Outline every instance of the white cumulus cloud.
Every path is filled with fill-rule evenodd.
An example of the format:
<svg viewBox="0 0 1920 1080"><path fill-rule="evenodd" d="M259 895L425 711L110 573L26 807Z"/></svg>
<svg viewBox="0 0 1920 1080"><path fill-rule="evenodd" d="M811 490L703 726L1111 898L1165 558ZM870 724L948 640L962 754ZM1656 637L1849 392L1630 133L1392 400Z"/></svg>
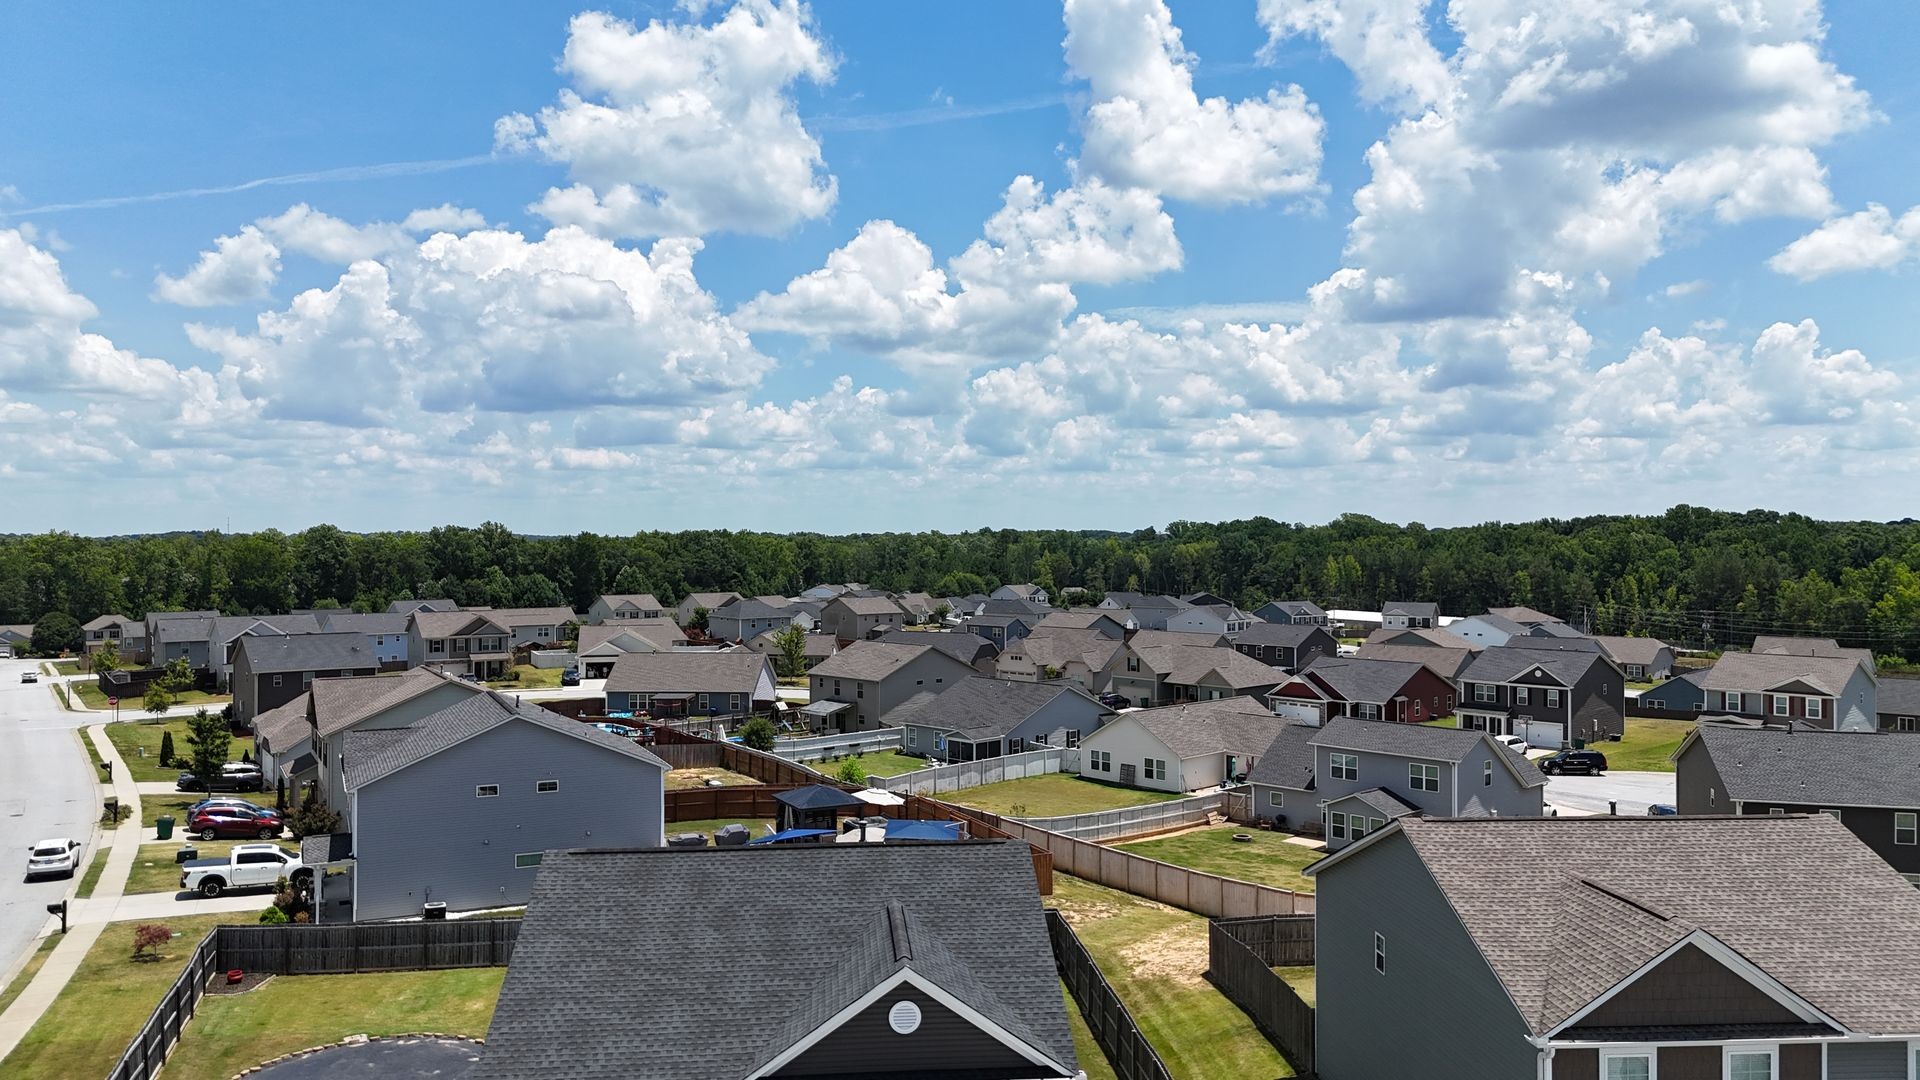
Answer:
<svg viewBox="0 0 1920 1080"><path fill-rule="evenodd" d="M1897 219L1881 204L1870 204L1866 210L1830 220L1790 244L1767 261L1772 270L1808 281L1843 272L1865 270L1891 270L1920 256L1920 207L1911 208Z"/></svg>

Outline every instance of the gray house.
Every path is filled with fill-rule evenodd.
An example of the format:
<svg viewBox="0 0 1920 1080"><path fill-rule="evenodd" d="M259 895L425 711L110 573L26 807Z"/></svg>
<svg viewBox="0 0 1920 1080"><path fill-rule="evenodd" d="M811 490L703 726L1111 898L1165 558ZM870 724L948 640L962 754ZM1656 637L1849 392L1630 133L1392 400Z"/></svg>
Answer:
<svg viewBox="0 0 1920 1080"><path fill-rule="evenodd" d="M399 670L407 667L408 634L408 618L404 615L393 613L359 613L342 610L316 612L321 631L329 633L351 632L363 635L382 670Z"/></svg>
<svg viewBox="0 0 1920 1080"><path fill-rule="evenodd" d="M999 651L992 643L979 636L959 631L918 631L896 630L888 632L873 640L888 643L929 646L945 653L985 674L993 673L995 659Z"/></svg>
<svg viewBox="0 0 1920 1080"><path fill-rule="evenodd" d="M1236 696L1262 697L1286 677L1284 673L1225 646L1145 643L1158 640L1139 632L1128 642L1120 665L1110 679L1111 690L1141 708ZM1177 634L1172 636L1189 640L1206 640L1204 635Z"/></svg>
<svg viewBox="0 0 1920 1080"><path fill-rule="evenodd" d="M486 612L418 610L409 615L408 634L408 662L410 667L430 666L454 674L483 680L500 677L511 663L511 642L513 631Z"/></svg>
<svg viewBox="0 0 1920 1080"><path fill-rule="evenodd" d="M775 682L769 657L747 649L722 652L625 653L615 661L604 683L608 714L647 715L658 717L706 716L741 717L770 710L776 698Z"/></svg>
<svg viewBox="0 0 1920 1080"><path fill-rule="evenodd" d="M1646 681L1665 679L1671 675L1674 659L1672 648L1658 639L1639 637L1598 636L1592 639L1598 643L1602 651L1622 672L1629 681Z"/></svg>
<svg viewBox="0 0 1920 1080"><path fill-rule="evenodd" d="M584 622L595 625L624 620L661 618L667 610L654 595L647 593L637 594L603 594L597 597L589 607Z"/></svg>
<svg viewBox="0 0 1920 1080"><path fill-rule="evenodd" d="M1016 641L1030 633L1036 620L1030 616L982 614L968 618L962 628L964 632L981 637L1002 651Z"/></svg>
<svg viewBox="0 0 1920 1080"><path fill-rule="evenodd" d="M793 622L795 611L784 607L777 607L756 598L738 598L709 612L708 635L715 640L745 642L767 632L780 630Z"/></svg>
<svg viewBox="0 0 1920 1080"><path fill-rule="evenodd" d="M581 846L650 847L663 844L666 763L635 743L534 705L488 691L398 728L352 730L345 737L345 785L351 808L350 858L335 858L337 840L309 836L301 849L327 854L326 894L316 906L325 921L339 921L341 892L350 902L352 919L361 921L416 916L426 903L444 903L450 912L503 907L527 902L544 851Z"/></svg>
<svg viewBox="0 0 1920 1080"><path fill-rule="evenodd" d="M1877 682L1869 663L1857 656L1813 656L1788 653L1727 653L1698 677L1698 685L1705 693L1704 710L1783 724L1799 719L1813 726L1846 730L1873 730L1878 727Z"/></svg>
<svg viewBox="0 0 1920 1080"><path fill-rule="evenodd" d="M380 664L364 635L352 632L265 636L247 636L240 640L232 677L234 722L247 723L260 713L284 705L304 693L316 678L361 677L379 674Z"/></svg>
<svg viewBox="0 0 1920 1080"><path fill-rule="evenodd" d="M1516 638L1515 645L1483 649L1459 675L1461 697L1458 706L1461 727L1519 736L1535 747L1554 748L1571 745L1576 738L1591 743L1624 735L1625 677L1602 653L1582 649L1520 647L1517 642L1533 640Z"/></svg>
<svg viewBox="0 0 1920 1080"><path fill-rule="evenodd" d="M1128 630L1137 628L1130 615L1123 611L1108 611L1097 608L1056 609L1041 617L1033 626L1033 630L1065 630L1082 631L1091 630L1114 640L1124 639Z"/></svg>
<svg viewBox="0 0 1920 1080"><path fill-rule="evenodd" d="M986 840L947 844L558 851L546 855L473 1080L563 1080L642 1076L655 1080L743 1080L750 1077L924 1078L928 1080L1068 1080L1080 1072L1027 845ZM635 896L714 898L714 902L633 905ZM581 987L607 995L608 1008L585 1005Z"/></svg>
<svg viewBox="0 0 1920 1080"><path fill-rule="evenodd" d="M485 692L477 684L426 667L395 675L352 679L317 678L308 692L309 750L314 758L319 793L328 807L343 816L343 827L351 831L353 809L347 794L345 775L347 733L359 729L371 730L407 727L423 717ZM297 755L297 737L289 738Z"/></svg>
<svg viewBox="0 0 1920 1080"><path fill-rule="evenodd" d="M635 618L579 627L576 643L576 660L586 678L605 678L616 660L625 653L666 652L686 644L686 635L678 625L665 618L643 619Z"/></svg>
<svg viewBox="0 0 1920 1080"><path fill-rule="evenodd" d="M892 712L887 722L903 729L902 746L905 753L950 762L979 760L1046 747L1074 747L1103 724L1112 712L1076 686L1064 683L1016 682L975 675L940 690L921 690Z"/></svg>
<svg viewBox="0 0 1920 1080"><path fill-rule="evenodd" d="M1655 709L1681 713L1699 713L1704 711L1707 695L1700 681L1706 673L1706 668L1679 674L1655 686L1640 692L1636 699L1637 709Z"/></svg>
<svg viewBox="0 0 1920 1080"><path fill-rule="evenodd" d="M1333 657L1338 655L1338 640L1322 626L1309 622L1290 623L1255 622L1240 631L1233 640L1233 647L1241 653L1270 666L1297 671L1319 657Z"/></svg>
<svg viewBox="0 0 1920 1080"><path fill-rule="evenodd" d="M568 607L547 607L543 608L510 608L492 609L486 612L489 618L509 631L509 647L530 645L540 649L555 648L568 638L568 625L578 620L576 614Z"/></svg>
<svg viewBox="0 0 1920 1080"><path fill-rule="evenodd" d="M818 628L842 641L863 641L900 628L908 623L906 613L892 600L882 596L869 597L841 596L830 601L822 608Z"/></svg>
<svg viewBox="0 0 1920 1080"><path fill-rule="evenodd" d="M1082 741L1079 775L1101 781L1170 792L1197 791L1230 783L1249 772L1288 722L1269 713L1255 698L1233 697L1158 708L1128 710Z"/></svg>
<svg viewBox="0 0 1920 1080"><path fill-rule="evenodd" d="M1295 601L1279 600L1262 605L1253 612L1254 617L1270 623L1286 623L1327 626L1329 619L1327 612L1316 604L1302 600Z"/></svg>
<svg viewBox="0 0 1920 1080"><path fill-rule="evenodd" d="M687 595L671 613L677 623L685 627L691 623L697 610L703 609L710 613L728 603L741 598L741 594L730 591L719 592L694 592Z"/></svg>
<svg viewBox="0 0 1920 1080"><path fill-rule="evenodd" d="M1920 679L1887 676L1880 679L1876 691L1876 708L1880 731L1920 732Z"/></svg>
<svg viewBox="0 0 1920 1080"><path fill-rule="evenodd" d="M1911 1075L1920 1041L1920 894L1828 815L1737 818L1404 818L1306 869L1316 883L1316 1073L1325 1080L1420 1077L1424 1080L1797 1080L1801 1078L1900 1080Z"/></svg>
<svg viewBox="0 0 1920 1080"><path fill-rule="evenodd" d="M1109 693L1113 672L1118 668L1125 649L1124 642L1093 627L1077 630L1043 626L1015 642L993 659L993 672L997 678L1036 682L1057 679L1068 681L1095 695Z"/></svg>
<svg viewBox="0 0 1920 1080"><path fill-rule="evenodd" d="M1741 725L1699 724L1675 751L1677 807L1682 814L1769 814L1827 812L1840 819L1855 836L1909 880L1920 886L1920 741L1885 732L1828 731L1787 726L1749 727Z"/></svg>
<svg viewBox="0 0 1920 1080"><path fill-rule="evenodd" d="M1439 614L1437 604L1429 602L1412 602L1399 601L1386 603L1382 609L1382 627L1388 629L1429 629L1438 627Z"/></svg>
<svg viewBox="0 0 1920 1080"><path fill-rule="evenodd" d="M1136 622L1139 629L1163 631L1167 630L1170 618L1189 605L1173 596L1127 592L1109 592L1097 606L1102 609L1128 612Z"/></svg>
<svg viewBox="0 0 1920 1080"><path fill-rule="evenodd" d="M862 731L895 724L890 715L915 695L928 692L937 694L978 673L971 665L933 646L874 641L856 641L809 671L810 703L806 711L813 728L837 732Z"/></svg>

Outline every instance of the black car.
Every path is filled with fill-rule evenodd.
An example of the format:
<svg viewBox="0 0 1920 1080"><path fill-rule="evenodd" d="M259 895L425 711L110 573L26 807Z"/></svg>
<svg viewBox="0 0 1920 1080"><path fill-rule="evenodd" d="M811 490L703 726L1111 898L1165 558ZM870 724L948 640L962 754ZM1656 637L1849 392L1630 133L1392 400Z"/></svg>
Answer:
<svg viewBox="0 0 1920 1080"><path fill-rule="evenodd" d="M179 774L176 781L176 790L184 792L205 791L209 792L230 791L258 791L263 789L263 774L257 770L246 770L228 769L210 783L190 772L184 771Z"/></svg>
<svg viewBox="0 0 1920 1080"><path fill-rule="evenodd" d="M1536 762L1542 772L1548 775L1561 775L1572 773L1591 775L1603 775L1607 769L1607 760L1601 752L1590 750L1562 750Z"/></svg>
<svg viewBox="0 0 1920 1080"><path fill-rule="evenodd" d="M562 686L578 686L581 680L581 676L579 670L572 668L564 669L559 680Z"/></svg>
<svg viewBox="0 0 1920 1080"><path fill-rule="evenodd" d="M1661 816L1678 816L1678 808L1670 804L1656 804L1649 805L1646 815L1652 817Z"/></svg>
<svg viewBox="0 0 1920 1080"><path fill-rule="evenodd" d="M1112 709L1119 709L1129 707L1132 703L1123 695L1115 693L1108 693L1100 696L1098 700L1102 705Z"/></svg>

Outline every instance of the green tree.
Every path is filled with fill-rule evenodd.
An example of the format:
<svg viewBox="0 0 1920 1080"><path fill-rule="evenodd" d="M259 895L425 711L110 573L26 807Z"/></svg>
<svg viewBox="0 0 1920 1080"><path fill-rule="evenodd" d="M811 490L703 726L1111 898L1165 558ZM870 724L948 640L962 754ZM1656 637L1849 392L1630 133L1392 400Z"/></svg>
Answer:
<svg viewBox="0 0 1920 1080"><path fill-rule="evenodd" d="M121 665L117 650L112 643L108 642L92 655L89 664L90 669L94 672L110 672L118 669Z"/></svg>
<svg viewBox="0 0 1920 1080"><path fill-rule="evenodd" d="M166 665L165 672L157 681L165 684L166 689L177 695L193 688L195 680L195 676L189 660L183 656L176 658Z"/></svg>
<svg viewBox="0 0 1920 1080"><path fill-rule="evenodd" d="M70 615L63 611L48 611L40 616L34 626L30 641L31 650L38 656L53 657L79 648L84 640L80 624Z"/></svg>
<svg viewBox="0 0 1920 1080"><path fill-rule="evenodd" d="M148 685L142 701L143 710L155 716L162 716L174 705L174 696L168 688L165 678L158 678L151 681Z"/></svg>
<svg viewBox="0 0 1920 1080"><path fill-rule="evenodd" d="M702 606L696 606L687 624L687 629L695 629L705 632L709 626L709 610Z"/></svg>
<svg viewBox="0 0 1920 1080"><path fill-rule="evenodd" d="M805 655L806 635L799 625L790 623L774 635L773 643L778 650L780 675L787 678L798 678L805 673Z"/></svg>
<svg viewBox="0 0 1920 1080"><path fill-rule="evenodd" d="M171 767L174 759L175 751L172 732L168 730L163 730L159 751L159 765L163 768Z"/></svg>
<svg viewBox="0 0 1920 1080"><path fill-rule="evenodd" d="M835 772L835 777L845 783L854 784L865 784L869 774L858 757L850 757L843 760Z"/></svg>
<svg viewBox="0 0 1920 1080"><path fill-rule="evenodd" d="M201 707L188 721L189 771L202 778L217 777L229 759L232 735L224 719Z"/></svg>
<svg viewBox="0 0 1920 1080"><path fill-rule="evenodd" d="M777 733L773 725L765 716L754 716L741 726L739 733L743 744L749 748L764 752L772 752L775 746Z"/></svg>

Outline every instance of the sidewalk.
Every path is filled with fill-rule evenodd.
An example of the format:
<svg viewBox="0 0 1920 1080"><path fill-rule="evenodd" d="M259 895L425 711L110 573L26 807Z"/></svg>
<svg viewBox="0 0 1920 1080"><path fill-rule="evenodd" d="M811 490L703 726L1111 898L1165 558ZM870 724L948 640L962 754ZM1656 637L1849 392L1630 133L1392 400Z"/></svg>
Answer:
<svg viewBox="0 0 1920 1080"><path fill-rule="evenodd" d="M33 979L0 1018L0 1061L10 1054L56 999L102 932L108 920L75 925L74 912L84 907L106 915L117 911L142 838L140 795L138 785L129 778L128 768L99 724L85 729L101 759L112 764L112 789L122 806L131 808L130 816L100 842L110 844L106 866L90 900L70 902L69 928Z"/></svg>

